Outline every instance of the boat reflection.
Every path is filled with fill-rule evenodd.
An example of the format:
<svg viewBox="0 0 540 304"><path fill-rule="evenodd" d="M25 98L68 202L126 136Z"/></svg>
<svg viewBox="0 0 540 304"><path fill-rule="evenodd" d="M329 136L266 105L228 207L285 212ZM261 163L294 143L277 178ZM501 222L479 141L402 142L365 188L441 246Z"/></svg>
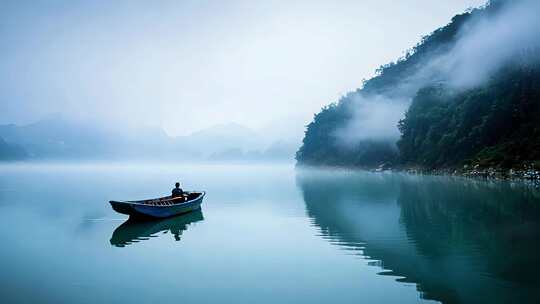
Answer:
<svg viewBox="0 0 540 304"><path fill-rule="evenodd" d="M147 240L152 237L156 237L158 232L171 233L175 241L180 241L183 231L187 230L190 224L204 220L204 218L201 210L197 210L186 214L164 219L144 219L131 217L115 229L110 240L110 244L117 247L123 247L142 241Z"/></svg>
<svg viewBox="0 0 540 304"><path fill-rule="evenodd" d="M391 174L349 173L324 173L311 172L307 174L299 173L297 181L305 202L308 215L325 239L341 248L355 252L382 269L380 274L393 276L400 282L415 283L423 298L448 303L540 303L540 231L540 192L524 186L502 182L489 182L447 177L426 177Z"/></svg>

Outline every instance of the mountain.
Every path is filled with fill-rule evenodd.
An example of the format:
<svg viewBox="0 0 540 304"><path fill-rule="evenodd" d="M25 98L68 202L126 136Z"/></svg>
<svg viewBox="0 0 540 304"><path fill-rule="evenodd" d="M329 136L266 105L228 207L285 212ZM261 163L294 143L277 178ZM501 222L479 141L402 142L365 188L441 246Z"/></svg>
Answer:
<svg viewBox="0 0 540 304"><path fill-rule="evenodd" d="M56 115L54 115L37 122L22 126L10 125L6 125L0 126L0 135L8 142L16 143L24 148L28 152L31 157L47 158L93 158L94 156L108 154L108 143L112 140L107 132L103 129L83 123L72 121Z"/></svg>
<svg viewBox="0 0 540 304"><path fill-rule="evenodd" d="M540 64L510 67L502 71L484 86L460 92L455 92L443 86L426 87L418 92L400 125L402 136L398 143L401 163L408 166L419 166L427 168L443 168L467 165L483 167L522 168L536 162L536 166L540 168Z"/></svg>
<svg viewBox="0 0 540 304"><path fill-rule="evenodd" d="M277 140L271 144L265 149L261 149L243 150L239 148L232 148L212 153L207 159L214 161L289 161L293 159L297 144L296 142L281 140Z"/></svg>
<svg viewBox="0 0 540 304"><path fill-rule="evenodd" d="M182 142L182 144L192 147L202 147L201 153L206 157L207 157L214 153L219 153L233 149L237 149L241 151L260 148L264 144L260 139L259 135L254 131L246 127L236 123L229 123L225 124L218 124L183 137L177 138L177 142Z"/></svg>
<svg viewBox="0 0 540 304"><path fill-rule="evenodd" d="M187 136L176 139L192 146L204 147L204 151L200 153L207 159L214 161L276 161L281 160L285 161L293 159L298 143L284 134L279 133L271 134L264 132L264 129L256 131L235 123L230 123L226 124L219 124L203 130L195 132Z"/></svg>
<svg viewBox="0 0 540 304"><path fill-rule="evenodd" d="M165 144L165 139L152 133L150 137L140 132L130 132L123 128L106 127L102 124L85 121L77 121L57 115L53 115L31 124L19 126L13 124L0 126L0 135L9 142L16 143L24 148L32 159L98 159L143 156L147 151L160 151L159 146Z"/></svg>
<svg viewBox="0 0 540 304"><path fill-rule="evenodd" d="M40 121L26 125L0 125L0 136L10 143L17 143L8 147L7 144L0 146L7 156L3 157L8 160L8 152L18 148L26 150L29 158L35 160L152 160L185 161L226 160L256 161L286 159L293 159L295 145L277 140L267 142L272 139L264 138L254 131L237 123L222 124L198 131L186 136L172 137L166 134L160 127L129 127L117 125L114 126L85 121L77 121L57 115L53 115Z"/></svg>
<svg viewBox="0 0 540 304"><path fill-rule="evenodd" d="M434 169L439 168L454 168L468 164L506 168L519 166L540 160L540 92L539 72L540 52L540 24L532 12L540 8L538 1L528 0L504 1L490 1L486 6L453 17L450 23L432 32L397 61L380 67L375 77L364 82L361 88L347 94L334 103L323 108L308 126L296 158L299 165L373 167L383 164Z"/></svg>
<svg viewBox="0 0 540 304"><path fill-rule="evenodd" d="M448 50L455 41L459 28L463 26L470 17L471 13L466 13L454 17L451 23L446 26L435 31L430 35L426 37L405 56L396 62L381 66L378 70L377 76L364 82L363 87L345 95L336 102L322 108L320 112L315 115L313 121L308 124L302 145L297 153L296 158L299 163L305 165L356 166L367 167L376 166L382 163L394 163L398 160L399 154L395 143L397 139L368 137L349 143L341 143L338 135L339 131L347 127L348 123L354 119L354 109L361 107L364 100L379 99L374 102L384 102L381 100L390 100L387 102L398 103L404 102L415 94L415 87L401 82L421 68L427 58L433 57ZM361 125L350 133L370 131L361 129ZM382 95L386 98L378 98Z"/></svg>

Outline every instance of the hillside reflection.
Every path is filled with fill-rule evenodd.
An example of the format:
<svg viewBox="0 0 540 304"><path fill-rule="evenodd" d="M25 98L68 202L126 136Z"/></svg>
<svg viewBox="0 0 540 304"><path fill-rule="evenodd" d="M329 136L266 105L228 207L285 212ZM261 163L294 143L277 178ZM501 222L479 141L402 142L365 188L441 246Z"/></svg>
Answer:
<svg viewBox="0 0 540 304"><path fill-rule="evenodd" d="M115 229L110 240L111 245L118 247L122 247L146 240L152 237L156 237L159 232L170 233L175 241L180 241L182 233L187 230L190 224L204 220L201 209L187 214L165 219L147 220L143 220L135 218L130 218Z"/></svg>
<svg viewBox="0 0 540 304"><path fill-rule="evenodd" d="M436 300L446 303L540 303L540 194L526 187L502 182L487 182L445 177L426 177L386 174L308 171L298 171L297 182L303 196L309 216L320 230L324 238L347 250L353 250L383 269L380 274L395 276L397 281L415 283L423 298Z"/></svg>

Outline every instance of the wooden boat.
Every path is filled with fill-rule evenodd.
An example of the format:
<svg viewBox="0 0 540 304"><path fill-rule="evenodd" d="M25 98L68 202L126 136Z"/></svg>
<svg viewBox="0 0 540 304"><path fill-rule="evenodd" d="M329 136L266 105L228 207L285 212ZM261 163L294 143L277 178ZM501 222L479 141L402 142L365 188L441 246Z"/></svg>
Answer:
<svg viewBox="0 0 540 304"><path fill-rule="evenodd" d="M174 197L169 196L153 199L134 201L110 201L113 210L123 214L127 214L131 216L164 218L193 211L199 209L205 195L205 192L185 192L185 196L172 198Z"/></svg>

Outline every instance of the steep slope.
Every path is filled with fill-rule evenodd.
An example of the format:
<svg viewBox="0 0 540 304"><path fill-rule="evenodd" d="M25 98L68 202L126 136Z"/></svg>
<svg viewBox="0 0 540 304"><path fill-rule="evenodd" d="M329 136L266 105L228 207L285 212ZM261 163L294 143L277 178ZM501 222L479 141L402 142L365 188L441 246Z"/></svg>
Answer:
<svg viewBox="0 0 540 304"><path fill-rule="evenodd" d="M371 167L388 164L429 168L444 168L472 164L483 166L514 167L540 160L540 100L539 96L540 24L534 14L540 3L532 0L500 1L490 1L486 6L454 17L449 24L433 32L396 62L380 67L377 76L365 82L362 88L348 94L335 103L323 108L308 126L303 142L296 156L299 165L326 165ZM393 132L381 132L381 127L374 125L373 120Z"/></svg>
<svg viewBox="0 0 540 304"><path fill-rule="evenodd" d="M339 101L323 108L319 113L315 115L313 121L308 125L302 145L297 153L296 158L299 164L314 165L373 166L381 163L396 162L398 158L398 152L395 146L396 138L390 139L368 138L359 140L352 144L343 145L339 139L338 133L340 129L344 128L353 117L354 108L359 106L355 100L369 100L376 96L384 96L392 102L408 103L407 99L412 97L417 90L416 86L402 81L419 71L426 63L427 59L445 52L451 48L456 40L456 36L460 28L470 17L472 13L466 13L454 17L451 23L427 36L404 57L395 62L379 67L377 76L364 82L363 87L342 97Z"/></svg>
<svg viewBox="0 0 540 304"><path fill-rule="evenodd" d="M425 88L419 91L405 117L400 123L400 128L403 135L398 144L400 151L400 160L404 165L428 168L454 167L464 165L478 165L482 167L500 167L504 168L519 167L540 160L540 66L538 64L520 66L503 70L484 86L461 92L454 92L442 86Z"/></svg>

